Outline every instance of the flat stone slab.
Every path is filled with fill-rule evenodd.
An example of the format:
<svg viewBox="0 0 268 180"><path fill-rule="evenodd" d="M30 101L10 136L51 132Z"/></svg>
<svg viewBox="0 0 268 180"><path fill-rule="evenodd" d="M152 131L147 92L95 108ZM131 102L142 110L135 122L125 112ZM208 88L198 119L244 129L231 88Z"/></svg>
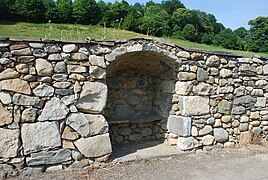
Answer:
<svg viewBox="0 0 268 180"><path fill-rule="evenodd" d="M164 157L168 156L181 154L186 153L182 151L176 146L171 146L169 143L165 142L164 143L159 141L141 141L141 142L118 144L113 146L113 152L111 158L112 161L118 162L122 162L133 161L139 159L149 159L157 157Z"/></svg>

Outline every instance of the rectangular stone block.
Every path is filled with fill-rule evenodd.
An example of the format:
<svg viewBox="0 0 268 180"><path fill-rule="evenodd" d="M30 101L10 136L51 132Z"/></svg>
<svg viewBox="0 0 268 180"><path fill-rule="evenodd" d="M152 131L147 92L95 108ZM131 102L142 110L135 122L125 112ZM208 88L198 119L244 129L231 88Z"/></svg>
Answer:
<svg viewBox="0 0 268 180"><path fill-rule="evenodd" d="M180 109L182 116L203 115L209 113L209 99L208 97L194 96L180 96L179 101Z"/></svg>
<svg viewBox="0 0 268 180"><path fill-rule="evenodd" d="M19 146L19 135L20 133L18 129L13 130L9 129L0 128L0 157L8 158L17 156L17 154Z"/></svg>
<svg viewBox="0 0 268 180"><path fill-rule="evenodd" d="M32 152L36 152L41 150L50 149L52 148L61 146L61 138L59 129L59 125L58 121L55 121L51 122L39 122L35 123L27 124L26 123L22 125L21 133L24 151L25 155L30 153Z"/></svg>
<svg viewBox="0 0 268 180"><path fill-rule="evenodd" d="M72 160L71 155L71 151L66 149L58 149L60 150L44 151L36 153L32 153L31 156L26 158L26 161L27 165L32 166L42 165L57 164L65 162Z"/></svg>
<svg viewBox="0 0 268 180"><path fill-rule="evenodd" d="M169 132L170 132L177 135L185 137L190 136L191 132L191 118L189 117L185 117L173 115L170 115L168 119L167 125Z"/></svg>

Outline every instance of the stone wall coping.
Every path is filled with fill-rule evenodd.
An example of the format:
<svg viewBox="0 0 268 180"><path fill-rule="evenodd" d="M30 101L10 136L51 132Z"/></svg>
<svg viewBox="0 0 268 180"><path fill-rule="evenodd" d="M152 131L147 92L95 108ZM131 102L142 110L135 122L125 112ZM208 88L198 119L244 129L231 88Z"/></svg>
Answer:
<svg viewBox="0 0 268 180"><path fill-rule="evenodd" d="M74 44L79 44L84 45L82 44L93 45L101 45L106 46L113 47L116 45L124 44L130 42L137 41L148 41L153 42L172 47L173 48L179 48L179 49L193 53L202 53L212 55L214 55L237 58L241 58L244 56L235 55L227 52L217 51L207 50L203 50L191 48L185 48L181 46L171 43L159 38L139 37L132 38L123 40L99 40L87 38L84 40L61 40L55 39L55 40L43 38L24 38L10 37L6 37L0 36L0 42L8 41L13 42L32 42L41 43L39 42L48 43L53 43ZM253 58L258 58L262 60L268 60L268 58L266 57L262 57L254 54Z"/></svg>

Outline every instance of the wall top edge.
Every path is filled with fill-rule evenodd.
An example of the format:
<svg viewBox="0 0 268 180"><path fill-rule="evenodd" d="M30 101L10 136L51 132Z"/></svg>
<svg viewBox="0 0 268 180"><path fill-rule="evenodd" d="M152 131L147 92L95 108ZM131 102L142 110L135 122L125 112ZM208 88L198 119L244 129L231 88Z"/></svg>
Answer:
<svg viewBox="0 0 268 180"><path fill-rule="evenodd" d="M177 48L191 53L202 53L211 55L215 55L228 57L232 58L240 58L244 56L241 56L237 55L226 52L209 50L203 50L191 48L185 48L181 46L171 43L159 38L139 37L132 38L128 39L118 40L99 40L87 38L84 40L61 40L57 39L53 40L54 39L40 38L26 38L10 37L0 36L0 42L7 42L5 41L14 42L23 42L50 43L71 44L92 45L100 45L113 47L117 45L124 44L129 42L142 41L148 41L157 43L163 45L168 46L173 48ZM268 60L268 58L257 55L254 55L253 58L258 58L262 60Z"/></svg>

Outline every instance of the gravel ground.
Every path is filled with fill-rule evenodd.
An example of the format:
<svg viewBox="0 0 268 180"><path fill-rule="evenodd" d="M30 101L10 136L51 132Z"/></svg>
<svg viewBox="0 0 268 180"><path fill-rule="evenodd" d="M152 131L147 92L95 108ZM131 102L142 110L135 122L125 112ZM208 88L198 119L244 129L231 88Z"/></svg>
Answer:
<svg viewBox="0 0 268 180"><path fill-rule="evenodd" d="M180 154L167 157L147 159L148 160L137 160L129 162L118 163L112 162L104 164L99 164L99 167L88 167L83 169L59 171L28 176L22 174L14 179L21 179L62 180L76 179L108 180L160 180L165 179L170 180L199 179L197 180L218 179L259 179L268 179L268 144L263 145L251 145L235 149L226 149L207 151L208 152L200 151Z"/></svg>

